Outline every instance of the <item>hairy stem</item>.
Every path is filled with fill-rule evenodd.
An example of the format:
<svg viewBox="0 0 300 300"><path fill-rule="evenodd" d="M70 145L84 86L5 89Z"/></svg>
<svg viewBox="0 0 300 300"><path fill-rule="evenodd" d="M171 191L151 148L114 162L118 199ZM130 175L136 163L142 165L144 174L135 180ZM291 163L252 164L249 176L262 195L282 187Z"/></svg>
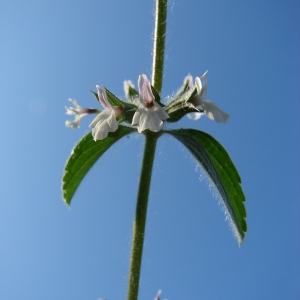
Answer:
<svg viewBox="0 0 300 300"><path fill-rule="evenodd" d="M142 167L139 186L134 224L133 233L133 237L131 257L130 266L130 273L128 293L128 300L134 300L138 299L138 293L140 273L142 258L142 254L144 241L147 210L148 198L150 186L152 170L155 153L156 144L158 136L147 134L146 137Z"/></svg>
<svg viewBox="0 0 300 300"><path fill-rule="evenodd" d="M139 185L139 186L133 232L133 238L131 254L129 279L128 290L128 300L138 300L138 295L143 248L145 233L145 228L147 212L147 207L149 194L153 164L157 140L160 135L159 133L153 133L147 130L145 134L145 146ZM156 0L155 30L154 37L153 64L152 84L160 94L162 87L164 52L166 27L167 7L167 1L163 0Z"/></svg>
<svg viewBox="0 0 300 300"><path fill-rule="evenodd" d="M167 0L156 0L155 30L154 35L153 63L152 74L152 84L159 93L161 92L162 88L163 71L164 61L165 38L166 34L167 9Z"/></svg>

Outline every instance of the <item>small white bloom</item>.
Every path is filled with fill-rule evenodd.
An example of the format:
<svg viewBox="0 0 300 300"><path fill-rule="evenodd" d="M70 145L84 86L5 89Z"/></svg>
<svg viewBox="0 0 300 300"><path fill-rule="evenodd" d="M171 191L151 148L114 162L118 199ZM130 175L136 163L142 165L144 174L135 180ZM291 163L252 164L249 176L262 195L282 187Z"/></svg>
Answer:
<svg viewBox="0 0 300 300"><path fill-rule="evenodd" d="M117 123L115 114L114 110L105 109L105 110L100 113L99 114L92 122L92 123L88 126L92 128L92 134L94 138L95 142L97 140L101 140L107 137L108 133L111 132L115 132L118 128L118 123Z"/></svg>
<svg viewBox="0 0 300 300"><path fill-rule="evenodd" d="M119 113L120 108L115 107L111 106L107 99L106 98L105 94L99 86L96 86L96 87L98 91L98 95L99 101L101 104L105 109L100 113L98 115L92 122L92 123L88 126L92 128L92 134L95 141L97 140L101 140L107 137L108 133L111 132L115 132L118 128L118 123L116 119L116 112Z"/></svg>
<svg viewBox="0 0 300 300"><path fill-rule="evenodd" d="M161 130L163 125L163 121L169 117L165 110L157 103L151 89L151 85L146 75L142 74L144 75L139 76L138 83L141 104L140 104L135 113L132 120L132 125L137 125L138 131L140 133L145 130L148 129L154 132L157 132Z"/></svg>
<svg viewBox="0 0 300 300"><path fill-rule="evenodd" d="M126 97L127 96L129 92L129 88L132 87L130 88L135 88L135 87L131 80L124 80L123 86Z"/></svg>
<svg viewBox="0 0 300 300"><path fill-rule="evenodd" d="M86 116L88 114L87 109L82 108L77 102L76 100L70 98L69 101L71 101L75 107L76 108L70 107L65 107L67 111L66 110L66 114L70 115L74 115L75 113L75 120L73 121L68 120L64 123L67 127L71 127L72 129L76 129L80 127L80 124L82 117Z"/></svg>
<svg viewBox="0 0 300 300"><path fill-rule="evenodd" d="M130 88L134 89L135 87L131 80L126 80L123 82L123 86L125 94L128 100L137 106L139 106L139 104L140 104L138 95L130 95L129 92L129 88Z"/></svg>
<svg viewBox="0 0 300 300"><path fill-rule="evenodd" d="M207 70L200 78L198 77L195 78L195 84L197 88L197 95L192 102L196 107L204 111L204 113L210 120L213 120L219 123L226 123L229 117L229 115L223 111L215 104L210 100L205 98L205 97L207 90L207 80L206 76ZM191 113L187 115L191 119L196 120L200 118L203 114L203 113Z"/></svg>

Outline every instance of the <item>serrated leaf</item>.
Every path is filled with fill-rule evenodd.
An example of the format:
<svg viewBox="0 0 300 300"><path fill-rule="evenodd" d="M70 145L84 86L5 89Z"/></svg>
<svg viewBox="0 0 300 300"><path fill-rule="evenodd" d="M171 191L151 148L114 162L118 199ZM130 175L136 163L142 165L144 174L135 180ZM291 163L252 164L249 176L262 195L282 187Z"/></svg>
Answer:
<svg viewBox="0 0 300 300"><path fill-rule="evenodd" d="M211 136L204 132L192 129L181 129L177 130L165 131L173 136L180 141L187 147L204 170L212 182L222 198L225 209L239 244L241 244L247 230L247 225L245 220L246 212L244 202L246 198L240 185L241 179L235 167L228 154L221 144Z"/></svg>
<svg viewBox="0 0 300 300"><path fill-rule="evenodd" d="M106 150L121 138L124 136L136 131L136 129L130 127L119 125L118 131L109 134L105 139L101 140L94 141L91 132L84 136L74 148L66 164L65 168L65 172L62 180L63 182L62 184L63 198L66 204L70 205L71 200L79 185L84 177L90 169Z"/></svg>

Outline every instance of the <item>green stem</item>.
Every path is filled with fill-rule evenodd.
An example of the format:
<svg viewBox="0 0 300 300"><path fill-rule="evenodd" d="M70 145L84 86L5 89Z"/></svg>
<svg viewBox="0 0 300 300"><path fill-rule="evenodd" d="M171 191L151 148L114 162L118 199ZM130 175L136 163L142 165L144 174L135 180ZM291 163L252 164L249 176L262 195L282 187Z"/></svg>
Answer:
<svg viewBox="0 0 300 300"><path fill-rule="evenodd" d="M161 92L162 88L163 71L164 61L164 55L165 41L166 31L167 9L167 0L156 0L156 16L155 23L154 44L153 55L152 84L159 93Z"/></svg>
<svg viewBox="0 0 300 300"><path fill-rule="evenodd" d="M147 134L145 143L144 154L140 179L138 195L137 200L136 211L134 224L132 248L130 266L130 273L128 293L128 300L134 300L138 299L138 294L140 273L144 240L145 232L145 227L147 211L148 198L150 186L152 170L155 153L156 144L158 136L154 135Z"/></svg>
<svg viewBox="0 0 300 300"><path fill-rule="evenodd" d="M143 249L147 211L147 207L150 187L153 164L157 140L161 133L154 133L148 130L145 134L145 146L139 185L139 186L133 232L133 238L131 254L129 279L128 290L128 300L138 300L138 295L139 283ZM164 52L166 28L167 6L167 0L156 0L155 34L154 35L153 67L152 83L156 90L160 93L162 88Z"/></svg>

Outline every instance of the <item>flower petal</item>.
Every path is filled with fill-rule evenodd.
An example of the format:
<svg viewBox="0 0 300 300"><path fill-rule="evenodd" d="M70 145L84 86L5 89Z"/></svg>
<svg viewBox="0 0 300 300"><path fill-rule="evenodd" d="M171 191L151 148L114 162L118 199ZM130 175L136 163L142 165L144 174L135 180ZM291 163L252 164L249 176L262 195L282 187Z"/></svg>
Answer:
<svg viewBox="0 0 300 300"><path fill-rule="evenodd" d="M229 115L223 111L215 104L210 100L206 99L202 101L202 106L207 117L211 120L213 120L219 123L226 123L229 118Z"/></svg>
<svg viewBox="0 0 300 300"><path fill-rule="evenodd" d="M141 104L138 108L134 115L132 122L132 125L138 125L138 132L140 133L145 130L148 129L154 132L157 132L161 130L163 125L163 120L164 120L169 117L162 107L160 107L154 100L154 106L150 108L146 108Z"/></svg>
<svg viewBox="0 0 300 300"><path fill-rule="evenodd" d="M151 85L150 82L145 74L143 74L139 76L138 80L138 84L140 96L142 101L141 102L147 107L152 104L155 99L151 89Z"/></svg>
<svg viewBox="0 0 300 300"><path fill-rule="evenodd" d="M138 129L139 134L140 133L148 128L147 125L147 115L145 114L141 114L140 117L137 129Z"/></svg>
<svg viewBox="0 0 300 300"><path fill-rule="evenodd" d="M80 122L83 115L77 115L76 114L75 119L74 121L67 120L65 123L65 124L67 127L71 127L73 129L78 129L80 126Z"/></svg>
<svg viewBox="0 0 300 300"><path fill-rule="evenodd" d="M163 121L159 118L158 114L154 112L152 112L148 117L146 123L145 121L145 126L150 130L154 132L157 132L161 130L163 125Z"/></svg>
<svg viewBox="0 0 300 300"><path fill-rule="evenodd" d="M104 110L96 116L94 120L93 120L89 126L89 127L94 128L99 121L104 120L105 120L110 117L111 113L111 110L108 110L106 109Z"/></svg>
<svg viewBox="0 0 300 300"><path fill-rule="evenodd" d="M189 113L187 115L189 119L197 121L195 120L198 120L203 114L204 113L193 112Z"/></svg>
<svg viewBox="0 0 300 300"><path fill-rule="evenodd" d="M72 121L67 120L65 123L66 126L71 128L76 129L80 127L81 118L91 113L93 113L93 109L89 109L83 108L78 104L76 100L70 98L69 101L71 101L75 107L65 107L67 111L66 110L66 114L71 115L75 115L75 119L76 120Z"/></svg>
<svg viewBox="0 0 300 300"><path fill-rule="evenodd" d="M65 106L66 110L66 114L71 115L75 114L79 115L85 113L85 109L84 109L78 104L76 100L69 98L68 100L72 102L75 107L76 108L70 107Z"/></svg>
<svg viewBox="0 0 300 300"><path fill-rule="evenodd" d="M109 127L106 121L104 120L105 121L100 120L102 121L98 122L95 128L93 128L92 133L93 136L95 141L97 140L101 140L107 137L107 136L109 132Z"/></svg>
<svg viewBox="0 0 300 300"><path fill-rule="evenodd" d="M100 86L96 85L96 87L98 91L98 96L100 104L106 109L112 108L111 107L111 106L108 101L107 102L106 96L102 89L101 90Z"/></svg>
<svg viewBox="0 0 300 300"><path fill-rule="evenodd" d="M141 132L147 129L152 130L150 131L156 132L160 131L163 125L163 121L154 113L153 112L149 112L146 114L142 114L138 125L138 131Z"/></svg>
<svg viewBox="0 0 300 300"><path fill-rule="evenodd" d="M76 109L72 107L68 107L66 106L65 105L66 111L67 109L66 114L70 115L77 114L76 111Z"/></svg>
<svg viewBox="0 0 300 300"><path fill-rule="evenodd" d="M112 110L110 115L108 119L107 118L107 123L109 126L109 131L111 132L115 132L118 128L118 123L116 119L115 112L116 111Z"/></svg>
<svg viewBox="0 0 300 300"><path fill-rule="evenodd" d="M138 107L138 108L134 114L131 125L137 125L139 123L141 115L144 113L146 113L146 110L142 104Z"/></svg>
<svg viewBox="0 0 300 300"><path fill-rule="evenodd" d="M206 75L208 71L208 69L200 78L202 82L202 92L200 96L202 97L206 97L205 96L207 92L208 82Z"/></svg>
<svg viewBox="0 0 300 300"><path fill-rule="evenodd" d="M78 109L81 109L82 108L77 102L75 99L69 98L68 100L72 102L74 106Z"/></svg>
<svg viewBox="0 0 300 300"><path fill-rule="evenodd" d="M94 138L95 142L97 140L101 140L107 137L108 133L111 132L115 132L118 128L118 122L117 122L114 110L110 109L106 109L100 113L92 122L89 126L92 128L92 134Z"/></svg>
<svg viewBox="0 0 300 300"><path fill-rule="evenodd" d="M200 78L198 77L195 78L195 84L197 88L197 90L198 96L202 98L205 97L205 96L207 92L207 79L206 75L208 71L206 71Z"/></svg>
<svg viewBox="0 0 300 300"><path fill-rule="evenodd" d="M198 77L195 78L195 83L197 90L197 94L200 95L201 95L202 87L202 83L200 78Z"/></svg>
<svg viewBox="0 0 300 300"><path fill-rule="evenodd" d="M161 107L155 100L154 102L153 111L156 113L161 120L165 120L169 118L169 116L163 107Z"/></svg>

